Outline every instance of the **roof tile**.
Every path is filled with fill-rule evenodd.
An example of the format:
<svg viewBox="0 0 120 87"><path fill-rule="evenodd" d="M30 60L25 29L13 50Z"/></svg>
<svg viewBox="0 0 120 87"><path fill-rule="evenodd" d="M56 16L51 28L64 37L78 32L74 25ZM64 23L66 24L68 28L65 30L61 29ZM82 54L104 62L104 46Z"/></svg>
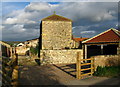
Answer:
<svg viewBox="0 0 120 87"><path fill-rule="evenodd" d="M120 31L119 31L115 29L110 29L106 32L104 32L99 35L89 39L85 41L82 42L85 43L90 43L103 42L119 42L120 40L120 35L118 34L119 32L120 34ZM117 33L116 33L116 32L117 32Z"/></svg>
<svg viewBox="0 0 120 87"><path fill-rule="evenodd" d="M56 21L73 21L71 19L65 18L65 17L54 14L52 15L51 15L47 17L42 19L42 21L49 21L47 20Z"/></svg>

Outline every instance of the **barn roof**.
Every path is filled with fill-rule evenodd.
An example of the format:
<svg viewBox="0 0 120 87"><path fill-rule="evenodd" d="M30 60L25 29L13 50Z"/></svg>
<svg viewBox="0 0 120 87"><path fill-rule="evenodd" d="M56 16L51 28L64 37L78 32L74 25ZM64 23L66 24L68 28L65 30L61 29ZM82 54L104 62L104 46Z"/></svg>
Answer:
<svg viewBox="0 0 120 87"><path fill-rule="evenodd" d="M52 15L51 15L47 17L42 19L42 21L49 21L47 20L52 21L72 21L72 20L59 15L54 14Z"/></svg>
<svg viewBox="0 0 120 87"><path fill-rule="evenodd" d="M73 38L74 41L83 41L89 38Z"/></svg>
<svg viewBox="0 0 120 87"><path fill-rule="evenodd" d="M118 29L110 28L112 29L108 29L108 30L101 33L89 39L82 42L83 43L95 43L108 42L119 42L120 40L120 31L116 30Z"/></svg>

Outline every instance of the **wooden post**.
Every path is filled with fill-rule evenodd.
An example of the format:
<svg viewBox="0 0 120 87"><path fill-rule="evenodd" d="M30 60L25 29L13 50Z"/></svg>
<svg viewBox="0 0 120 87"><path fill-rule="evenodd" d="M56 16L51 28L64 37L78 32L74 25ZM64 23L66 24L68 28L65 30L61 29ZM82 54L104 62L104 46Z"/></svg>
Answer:
<svg viewBox="0 0 120 87"><path fill-rule="evenodd" d="M80 52L77 52L77 57L76 70L76 75L77 79L81 79L81 65L80 56Z"/></svg>
<svg viewBox="0 0 120 87"><path fill-rule="evenodd" d="M91 58L91 77L93 74L93 67L94 69L93 64L93 58Z"/></svg>
<svg viewBox="0 0 120 87"><path fill-rule="evenodd" d="M87 45L85 45L85 59L87 59ZM86 60L85 62L87 62Z"/></svg>
<svg viewBox="0 0 120 87"><path fill-rule="evenodd" d="M95 62L94 59L96 58L93 58L93 74L95 71Z"/></svg>
<svg viewBox="0 0 120 87"><path fill-rule="evenodd" d="M11 59L13 54L12 53L12 47L10 47L10 57Z"/></svg>
<svg viewBox="0 0 120 87"><path fill-rule="evenodd" d="M7 51L7 57L9 57L9 49L10 48L6 47Z"/></svg>

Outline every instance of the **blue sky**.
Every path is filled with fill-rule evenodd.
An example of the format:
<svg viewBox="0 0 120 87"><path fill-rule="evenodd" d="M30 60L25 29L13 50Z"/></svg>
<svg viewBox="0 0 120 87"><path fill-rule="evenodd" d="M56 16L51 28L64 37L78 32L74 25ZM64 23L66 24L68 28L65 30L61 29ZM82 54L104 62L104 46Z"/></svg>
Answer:
<svg viewBox="0 0 120 87"><path fill-rule="evenodd" d="M2 25L0 25L2 27L0 27L2 31L2 39L6 41L24 41L29 39L33 39L39 37L39 26L41 19L50 15L54 13L52 12L56 11L57 14L68 18L73 20L73 24L72 28L74 37L91 37L100 33L110 28L117 28L118 22L118 3L116 2L3 2L2 5Z"/></svg>

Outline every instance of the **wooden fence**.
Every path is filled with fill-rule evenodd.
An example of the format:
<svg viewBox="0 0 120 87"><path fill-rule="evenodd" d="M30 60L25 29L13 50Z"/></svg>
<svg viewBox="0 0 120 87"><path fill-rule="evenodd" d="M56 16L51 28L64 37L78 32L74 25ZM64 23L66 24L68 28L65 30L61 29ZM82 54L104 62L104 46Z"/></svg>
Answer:
<svg viewBox="0 0 120 87"><path fill-rule="evenodd" d="M80 52L77 53L77 57L76 70L76 78L81 79L82 79L83 76L92 75L94 72L94 59L93 58L85 59L81 59L79 55L80 55ZM83 71L88 71L89 69L89 72L85 72ZM87 66L86 67L86 65L87 65ZM88 66L90 67L87 67Z"/></svg>
<svg viewBox="0 0 120 87"><path fill-rule="evenodd" d="M2 86L5 87L3 86L7 87L5 86L10 87L16 87L18 84L18 55L14 53L12 56L12 58L5 57L7 58L2 57Z"/></svg>

